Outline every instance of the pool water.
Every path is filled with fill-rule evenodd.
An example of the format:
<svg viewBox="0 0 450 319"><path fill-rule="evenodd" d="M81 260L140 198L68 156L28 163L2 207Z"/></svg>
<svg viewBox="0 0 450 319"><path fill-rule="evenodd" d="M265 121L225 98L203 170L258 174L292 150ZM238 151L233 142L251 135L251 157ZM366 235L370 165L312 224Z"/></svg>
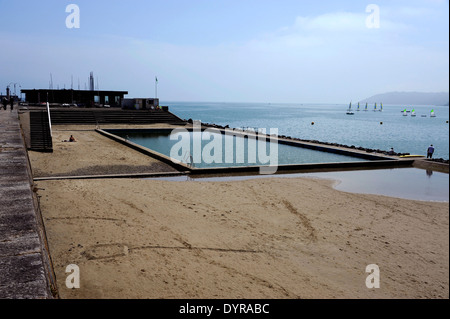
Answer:
<svg viewBox="0 0 450 319"><path fill-rule="evenodd" d="M126 130L107 130L111 133L137 144L187 164L191 164L196 168L211 168L245 166L279 165L300 164L346 162L355 162L366 161L366 159L339 154L315 150L272 142L255 138L224 134L213 132L194 132L185 130L171 136L171 130L158 130L153 132Z"/></svg>

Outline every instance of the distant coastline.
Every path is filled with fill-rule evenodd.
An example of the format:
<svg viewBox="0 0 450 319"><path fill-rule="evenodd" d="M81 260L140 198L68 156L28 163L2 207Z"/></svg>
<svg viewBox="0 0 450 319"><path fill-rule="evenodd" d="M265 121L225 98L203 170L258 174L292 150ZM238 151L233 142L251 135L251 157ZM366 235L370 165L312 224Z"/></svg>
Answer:
<svg viewBox="0 0 450 319"><path fill-rule="evenodd" d="M416 92L389 92L375 95L366 99L358 102L363 103L380 103L396 105L422 105L445 106L449 106L449 92L438 92L434 93Z"/></svg>

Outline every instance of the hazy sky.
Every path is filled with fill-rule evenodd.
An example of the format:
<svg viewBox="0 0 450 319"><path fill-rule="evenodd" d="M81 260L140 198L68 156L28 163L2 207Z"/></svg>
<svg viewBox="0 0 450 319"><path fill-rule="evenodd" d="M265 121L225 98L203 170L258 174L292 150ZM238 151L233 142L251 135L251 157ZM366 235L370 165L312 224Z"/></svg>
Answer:
<svg viewBox="0 0 450 319"><path fill-rule="evenodd" d="M417 91L430 92L449 91L449 0L443 0L345 0L235 0L71 0L0 0L0 40L2 44L0 56L0 91L5 93L8 83L17 83L16 88L49 88L50 72L53 77L53 87L70 88L72 75L75 89L88 85L89 72L93 71L101 90L129 90L129 97L153 97L155 93L155 76L158 77L158 97L164 101L270 102L313 103L346 103L389 91ZM77 4L80 10L80 28L67 28L66 19L69 15L65 7L70 4ZM365 12L368 4L376 4L380 11L379 28L368 28L367 19L372 17L374 12Z"/></svg>

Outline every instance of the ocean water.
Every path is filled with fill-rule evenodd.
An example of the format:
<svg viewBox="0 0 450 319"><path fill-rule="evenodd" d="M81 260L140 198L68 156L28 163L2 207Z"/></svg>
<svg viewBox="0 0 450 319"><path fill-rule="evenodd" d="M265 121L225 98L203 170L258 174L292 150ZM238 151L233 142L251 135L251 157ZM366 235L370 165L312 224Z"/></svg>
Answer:
<svg viewBox="0 0 450 319"><path fill-rule="evenodd" d="M383 105L383 112L374 111L374 105L369 105L367 112L363 111L365 104L360 106L360 112L356 111L357 105L353 105L354 115L346 115L348 105L338 104L310 104L238 103L179 102L161 101L161 105L168 105L170 111L183 119L191 119L236 128L248 127L266 129L277 128L279 134L303 139L342 144L352 146L379 149L388 151L392 147L397 152L418 155L426 155L426 151L429 145L433 144L435 148L434 158L440 158L449 159L449 106L417 106ZM406 108L410 112L414 107L417 117L405 116L400 112ZM430 112L433 108L437 117L431 119Z"/></svg>

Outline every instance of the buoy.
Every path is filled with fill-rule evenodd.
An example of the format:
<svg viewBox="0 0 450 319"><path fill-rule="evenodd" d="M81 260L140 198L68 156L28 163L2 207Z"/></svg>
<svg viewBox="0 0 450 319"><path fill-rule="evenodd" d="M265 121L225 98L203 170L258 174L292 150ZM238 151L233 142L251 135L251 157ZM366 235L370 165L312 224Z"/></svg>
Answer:
<svg viewBox="0 0 450 319"><path fill-rule="evenodd" d="M380 125L383 125L383 122L380 122Z"/></svg>
<svg viewBox="0 0 450 319"><path fill-rule="evenodd" d="M314 125L316 123L312 122L311 125Z"/></svg>

